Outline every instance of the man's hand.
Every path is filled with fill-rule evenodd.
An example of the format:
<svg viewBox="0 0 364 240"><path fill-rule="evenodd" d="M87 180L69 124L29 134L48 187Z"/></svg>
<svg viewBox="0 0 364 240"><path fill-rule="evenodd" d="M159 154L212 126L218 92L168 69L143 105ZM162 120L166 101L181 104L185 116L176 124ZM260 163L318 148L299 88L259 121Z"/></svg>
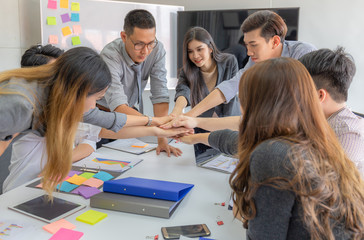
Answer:
<svg viewBox="0 0 364 240"><path fill-rule="evenodd" d="M211 133L201 133L199 134L185 135L185 136L174 138L176 140L182 142L186 144L194 144L201 143L206 145L209 146L208 142L208 138L210 134Z"/></svg>
<svg viewBox="0 0 364 240"><path fill-rule="evenodd" d="M177 157L182 155L182 151L178 148L173 147L169 145L168 146L168 142L167 138L158 138L158 146L156 150L157 155L159 155L161 151L162 153L163 151L167 153L168 157L170 157L171 153L172 153Z"/></svg>
<svg viewBox="0 0 364 240"><path fill-rule="evenodd" d="M184 127L178 128L164 129L157 127L152 127L154 130L154 135L160 138L173 137L179 137L191 134L195 133L193 129L182 128Z"/></svg>
<svg viewBox="0 0 364 240"><path fill-rule="evenodd" d="M172 115L166 115L168 116L158 117L153 117L152 124L150 125L154 126L158 126L171 122L174 118L174 116Z"/></svg>

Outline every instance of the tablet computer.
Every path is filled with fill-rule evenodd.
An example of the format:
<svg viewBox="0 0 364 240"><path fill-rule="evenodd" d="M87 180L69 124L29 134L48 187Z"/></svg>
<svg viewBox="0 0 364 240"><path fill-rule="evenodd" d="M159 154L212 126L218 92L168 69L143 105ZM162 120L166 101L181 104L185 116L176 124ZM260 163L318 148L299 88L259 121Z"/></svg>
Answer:
<svg viewBox="0 0 364 240"><path fill-rule="evenodd" d="M53 202L47 199L47 195L43 195L30 200L17 205L9 206L9 209L16 211L43 221L49 223L59 220L68 216L86 207L86 205L79 204L62 199L53 196Z"/></svg>

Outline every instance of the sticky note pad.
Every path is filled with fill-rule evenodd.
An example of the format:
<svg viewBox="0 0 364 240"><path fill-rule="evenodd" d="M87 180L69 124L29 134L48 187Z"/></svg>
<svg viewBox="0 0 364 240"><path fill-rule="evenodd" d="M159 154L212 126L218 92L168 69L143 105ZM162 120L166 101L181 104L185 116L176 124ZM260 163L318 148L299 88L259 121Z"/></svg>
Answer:
<svg viewBox="0 0 364 240"><path fill-rule="evenodd" d="M96 173L89 172L85 172L80 175L80 176L85 178L88 179L92 178L95 174Z"/></svg>
<svg viewBox="0 0 364 240"><path fill-rule="evenodd" d="M67 0L60 0L60 8L69 8L69 1Z"/></svg>
<svg viewBox="0 0 364 240"><path fill-rule="evenodd" d="M80 11L80 3L78 2L71 2L71 11Z"/></svg>
<svg viewBox="0 0 364 240"><path fill-rule="evenodd" d="M68 179L67 178L67 182L78 185L80 185L88 179L78 175L74 175Z"/></svg>
<svg viewBox="0 0 364 240"><path fill-rule="evenodd" d="M75 190L79 191L78 192L78 194L82 196L86 199L88 199L94 195L95 195L101 192L98 188L85 186L81 186Z"/></svg>
<svg viewBox="0 0 364 240"><path fill-rule="evenodd" d="M72 184L66 181L62 182L62 184L58 184L57 186L57 190L58 189L61 191L66 192L70 192L79 186L79 185Z"/></svg>
<svg viewBox="0 0 364 240"><path fill-rule="evenodd" d="M71 230L71 229L62 228L56 232L49 240L66 240L64 239L71 240L79 240L83 235L83 233L78 231Z"/></svg>
<svg viewBox="0 0 364 240"><path fill-rule="evenodd" d="M48 43L51 44L58 44L58 36L56 35L49 35Z"/></svg>
<svg viewBox="0 0 364 240"><path fill-rule="evenodd" d="M47 225L43 226L43 229L52 234L56 233L56 232L62 228L69 229L75 229L76 227L76 226L64 219L60 219L60 220L54 222Z"/></svg>
<svg viewBox="0 0 364 240"><path fill-rule="evenodd" d="M89 224L93 225L98 222L107 217L107 215L108 214L93 210L89 210L75 218L77 219L76 220Z"/></svg>
<svg viewBox="0 0 364 240"><path fill-rule="evenodd" d="M81 33L82 33L82 29L80 25L73 25L73 30L74 34L78 34L77 35Z"/></svg>
<svg viewBox="0 0 364 240"><path fill-rule="evenodd" d="M79 22L79 13L71 13L71 21L75 22Z"/></svg>
<svg viewBox="0 0 364 240"><path fill-rule="evenodd" d="M71 170L68 174L69 177L71 177L76 174L76 175L80 175L82 172L81 171L77 171Z"/></svg>
<svg viewBox="0 0 364 240"><path fill-rule="evenodd" d="M71 21L71 20L68 13L63 14L61 15L62 23L65 23Z"/></svg>
<svg viewBox="0 0 364 240"><path fill-rule="evenodd" d="M47 25L56 25L56 17L47 17Z"/></svg>
<svg viewBox="0 0 364 240"><path fill-rule="evenodd" d="M72 37L72 45L80 45L81 43L79 36L74 36L76 37Z"/></svg>
<svg viewBox="0 0 364 240"><path fill-rule="evenodd" d="M113 179L114 177L110 174L106 172L102 171L99 172L92 177L99 179L103 181L107 181Z"/></svg>
<svg viewBox="0 0 364 240"><path fill-rule="evenodd" d="M87 180L88 181L83 182L83 186L84 185L92 187L96 187L97 188L103 185L104 181L100 180L101 179L93 178L93 177Z"/></svg>
<svg viewBox="0 0 364 240"><path fill-rule="evenodd" d="M64 36L66 36L71 34L72 33L71 30L69 26L62 28L63 37Z"/></svg>
<svg viewBox="0 0 364 240"><path fill-rule="evenodd" d="M52 0L49 0L48 3L47 7L50 9L57 9L57 2Z"/></svg>

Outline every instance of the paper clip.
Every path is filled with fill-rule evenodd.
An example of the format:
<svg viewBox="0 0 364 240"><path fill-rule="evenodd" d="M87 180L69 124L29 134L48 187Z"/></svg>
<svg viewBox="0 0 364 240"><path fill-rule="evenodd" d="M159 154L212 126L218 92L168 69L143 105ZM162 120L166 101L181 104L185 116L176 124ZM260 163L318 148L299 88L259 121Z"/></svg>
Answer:
<svg viewBox="0 0 364 240"><path fill-rule="evenodd" d="M100 172L101 168L100 170L100 166L98 166L98 169L93 169L87 168L86 164L85 166L84 164L82 168L79 169L82 171L87 172L96 173Z"/></svg>

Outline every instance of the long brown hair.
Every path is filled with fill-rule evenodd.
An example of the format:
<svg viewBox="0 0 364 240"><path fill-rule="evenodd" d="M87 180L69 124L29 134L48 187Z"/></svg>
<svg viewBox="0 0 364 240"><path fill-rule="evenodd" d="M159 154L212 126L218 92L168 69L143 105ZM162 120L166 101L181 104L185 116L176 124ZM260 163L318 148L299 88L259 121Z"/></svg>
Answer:
<svg viewBox="0 0 364 240"><path fill-rule="evenodd" d="M45 135L48 158L42 172L43 178L43 188L51 196L56 185L66 177L71 167L72 150L76 131L78 124L82 119L86 97L103 90L109 86L111 82L111 77L110 72L106 64L96 52L89 48L83 47L80 47L69 50L57 59L54 63L31 68L24 68L7 71L0 74L0 82L8 80L14 77L22 78L30 82L36 81L49 91L47 102L42 104L40 108L36 112L40 121L35 125L39 126L39 130ZM15 92L8 92L2 87L0 94L16 94L25 95ZM32 102L35 107L37 103Z"/></svg>
<svg viewBox="0 0 364 240"><path fill-rule="evenodd" d="M239 131L239 164L230 177L230 182L238 211L244 219L245 223L256 216L256 210L253 198L254 194L259 186L266 185L294 192L303 209L303 221L313 239L334 239L333 228L329 220L344 221L345 227L353 233L353 239L362 239L364 228L364 184L356 167L346 156L335 135L325 119L313 81L304 66L297 60L286 58L279 58L265 61L256 64L244 73L240 81L239 94L243 117ZM252 182L249 169L250 161L250 155L259 144L268 139L279 139L289 142L291 147L288 154L290 161L293 166L292 179L276 178L257 184Z"/></svg>
<svg viewBox="0 0 364 240"><path fill-rule="evenodd" d="M208 92L204 86L203 77L200 70L190 59L188 53L188 45L192 40L196 40L200 42L205 43L212 51L212 59L217 62L221 62L225 60L228 55L224 53L220 52L211 36L208 31L201 27L191 27L186 33L184 37L183 46L183 70L186 76L187 81L189 86L191 90L190 99L191 103L191 107L193 107L199 103L203 99L208 95Z"/></svg>

